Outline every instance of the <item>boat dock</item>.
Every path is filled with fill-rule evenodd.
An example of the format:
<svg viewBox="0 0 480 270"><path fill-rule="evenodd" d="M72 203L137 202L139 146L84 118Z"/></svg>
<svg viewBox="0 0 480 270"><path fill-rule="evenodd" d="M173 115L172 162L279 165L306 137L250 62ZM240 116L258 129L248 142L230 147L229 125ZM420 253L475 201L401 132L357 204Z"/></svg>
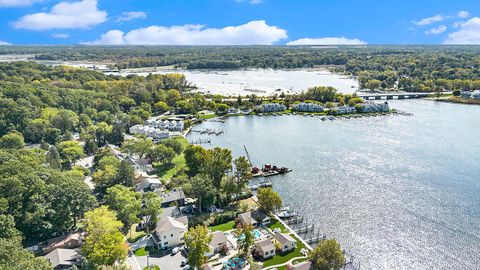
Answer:
<svg viewBox="0 0 480 270"><path fill-rule="evenodd" d="M208 129L197 130L193 130L192 128L191 132L195 132L197 133L211 135L215 135L217 136L225 132L222 130L218 130L212 129L206 128Z"/></svg>

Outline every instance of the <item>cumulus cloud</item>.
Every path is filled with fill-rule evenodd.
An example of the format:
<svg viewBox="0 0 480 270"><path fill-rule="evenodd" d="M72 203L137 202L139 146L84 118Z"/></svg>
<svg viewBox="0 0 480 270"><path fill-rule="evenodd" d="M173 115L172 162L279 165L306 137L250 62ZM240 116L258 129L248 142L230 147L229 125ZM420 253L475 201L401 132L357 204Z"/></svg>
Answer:
<svg viewBox="0 0 480 270"><path fill-rule="evenodd" d="M430 30L425 31L425 34L430 35L435 35L443 33L447 30L447 27L445 25L441 25L439 26L434 28L428 29Z"/></svg>
<svg viewBox="0 0 480 270"><path fill-rule="evenodd" d="M121 16L115 21L120 22L130 21L136 19L145 19L146 17L146 13L141 11L134 11L130 12L122 12Z"/></svg>
<svg viewBox="0 0 480 270"><path fill-rule="evenodd" d="M10 43L5 41L1 41L0 39L0 46L9 45L13 45Z"/></svg>
<svg viewBox="0 0 480 270"><path fill-rule="evenodd" d="M439 22L444 20L446 18L442 15L439 14L431 17L424 18L418 21L414 21L413 23L419 26L424 26L432 24L436 22Z"/></svg>
<svg viewBox="0 0 480 270"><path fill-rule="evenodd" d="M323 38L304 38L293 41L288 42L287 45L364 45L368 44L366 42L356 38L354 39L350 39L343 37L327 37Z"/></svg>
<svg viewBox="0 0 480 270"><path fill-rule="evenodd" d="M117 30L112 30L102 35L100 39L83 44L98 45L199 45L270 45L288 37L285 30L275 26L271 26L261 19L257 21L251 21L242 25L236 26L230 26L222 28L208 28L202 25L194 25L172 26L168 27L162 26L152 26L133 30L127 33Z"/></svg>
<svg viewBox="0 0 480 270"><path fill-rule="evenodd" d="M457 13L457 17L460 18L465 19L469 17L470 17L470 13L467 11L460 11Z"/></svg>
<svg viewBox="0 0 480 270"><path fill-rule="evenodd" d="M65 33L53 33L51 36L58 39L65 39L69 37L69 35Z"/></svg>
<svg viewBox="0 0 480 270"><path fill-rule="evenodd" d="M453 32L449 34L447 38L443 43L446 44L480 44L480 17L474 17L463 23L458 26L458 31Z"/></svg>
<svg viewBox="0 0 480 270"><path fill-rule="evenodd" d="M62 29L88 28L104 22L107 20L107 12L98 9L97 0L81 0L83 1L71 2L61 2L52 7L49 13L44 12L31 14L22 17L14 23L14 27L23 29L36 30Z"/></svg>
<svg viewBox="0 0 480 270"><path fill-rule="evenodd" d="M41 2L45 0L0 0L0 7L23 7L30 6L37 2Z"/></svg>

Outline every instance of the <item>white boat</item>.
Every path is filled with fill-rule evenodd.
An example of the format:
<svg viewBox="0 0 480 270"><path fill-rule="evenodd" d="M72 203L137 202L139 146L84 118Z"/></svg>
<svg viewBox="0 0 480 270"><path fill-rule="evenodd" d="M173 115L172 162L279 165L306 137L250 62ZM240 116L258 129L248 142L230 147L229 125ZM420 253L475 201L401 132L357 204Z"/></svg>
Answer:
<svg viewBox="0 0 480 270"><path fill-rule="evenodd" d="M296 216L298 214L294 211L292 211L288 209L289 210L282 211L276 215L279 217L282 218L288 218Z"/></svg>

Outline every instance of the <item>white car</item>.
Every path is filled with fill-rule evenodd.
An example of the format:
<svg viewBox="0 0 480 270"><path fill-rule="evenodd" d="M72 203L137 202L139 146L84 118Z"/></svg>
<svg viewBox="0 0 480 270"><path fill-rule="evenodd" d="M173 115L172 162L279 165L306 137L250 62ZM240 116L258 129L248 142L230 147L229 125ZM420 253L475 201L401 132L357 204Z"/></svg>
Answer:
<svg viewBox="0 0 480 270"><path fill-rule="evenodd" d="M180 248L179 247L175 247L172 251L172 255L174 255L178 253L179 251L180 253Z"/></svg>
<svg viewBox="0 0 480 270"><path fill-rule="evenodd" d="M190 270L191 269L190 265L187 265L183 267L182 270Z"/></svg>

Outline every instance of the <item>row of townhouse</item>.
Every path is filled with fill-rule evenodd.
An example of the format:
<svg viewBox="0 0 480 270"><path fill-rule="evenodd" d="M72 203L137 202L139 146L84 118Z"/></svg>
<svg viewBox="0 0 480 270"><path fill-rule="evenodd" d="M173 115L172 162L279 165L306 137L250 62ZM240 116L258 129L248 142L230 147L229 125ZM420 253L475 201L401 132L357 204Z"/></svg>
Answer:
<svg viewBox="0 0 480 270"><path fill-rule="evenodd" d="M129 132L132 134L141 134L154 139L165 139L170 137L170 133L166 130L162 130L158 128L151 126L135 125L129 128Z"/></svg>
<svg viewBox="0 0 480 270"><path fill-rule="evenodd" d="M480 90L476 90L474 91L461 91L461 97L467 99L473 99L480 100Z"/></svg>
<svg viewBox="0 0 480 270"><path fill-rule="evenodd" d="M184 122L181 120L175 120L171 121L167 120L161 121L163 120L149 119L145 121L145 125L151 127L157 128L162 130L179 131L183 131L184 127Z"/></svg>
<svg viewBox="0 0 480 270"><path fill-rule="evenodd" d="M258 110L263 113L279 112L287 110L287 108L284 104L276 103L266 103L258 106L257 107Z"/></svg>
<svg viewBox="0 0 480 270"><path fill-rule="evenodd" d="M365 113L385 112L389 112L390 109L389 106L388 102L379 103L369 102L364 102L366 103L359 104L359 111Z"/></svg>
<svg viewBox="0 0 480 270"><path fill-rule="evenodd" d="M300 102L302 103L295 104L294 103L293 108L295 111L302 112L322 112L324 111L324 107L322 105L314 103L310 103Z"/></svg>

